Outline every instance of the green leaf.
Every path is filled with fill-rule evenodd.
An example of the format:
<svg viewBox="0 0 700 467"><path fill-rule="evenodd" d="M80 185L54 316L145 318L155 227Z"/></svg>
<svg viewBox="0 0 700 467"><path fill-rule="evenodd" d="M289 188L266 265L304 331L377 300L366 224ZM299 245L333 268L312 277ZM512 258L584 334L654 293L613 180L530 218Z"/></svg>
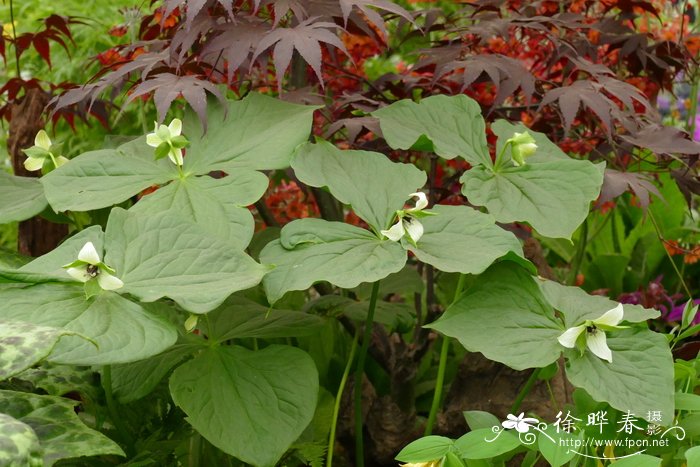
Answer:
<svg viewBox="0 0 700 467"><path fill-rule="evenodd" d="M479 104L465 95L452 96L438 95L426 98L417 103L405 99L371 113L379 119L383 137L393 149L410 149L423 137L432 141L432 148L424 147L420 150L429 150L446 159L452 159L460 155L473 165L481 164L492 166L486 139L485 125Z"/></svg>
<svg viewBox="0 0 700 467"><path fill-rule="evenodd" d="M559 467L572 460L577 454L572 443L577 437L563 430L559 430L551 424L543 430L547 435L539 434L537 435L538 448L542 455L551 466L555 467Z"/></svg>
<svg viewBox="0 0 700 467"><path fill-rule="evenodd" d="M675 410L700 411L700 395L689 393L676 392L675 395Z"/></svg>
<svg viewBox="0 0 700 467"><path fill-rule="evenodd" d="M596 199L599 193L603 178L600 168L587 161L568 159L559 159L546 162L530 162L520 167L509 167L496 172L489 168L482 166L475 167L464 173L460 180L463 184L462 191L472 204L479 206L485 206L497 221L505 223L518 221L527 222L540 234L549 237L569 239L588 214L590 202Z"/></svg>
<svg viewBox="0 0 700 467"><path fill-rule="evenodd" d="M44 466L43 455L43 450L36 434L30 426L8 415L0 413L0 465L10 467L40 467Z"/></svg>
<svg viewBox="0 0 700 467"><path fill-rule="evenodd" d="M207 320L208 338L219 342L239 338L269 338L306 336L316 334L324 324L324 320L320 317L298 311L271 309L243 297L234 295L218 308L210 313Z"/></svg>
<svg viewBox="0 0 700 467"><path fill-rule="evenodd" d="M521 123L514 124L500 118L491 124L491 129L498 137L496 145L496 154L500 154L507 140L514 136L516 132L521 133L526 132L533 137L537 146L536 153L526 159L526 164L545 162L562 159L567 161L571 158L563 151L543 133L533 131ZM511 155L508 149L504 154L504 161L511 161Z"/></svg>
<svg viewBox="0 0 700 467"><path fill-rule="evenodd" d="M85 365L96 365L131 362L155 355L172 345L176 338L176 331L170 323L145 311L142 307L113 292L105 292L86 301L82 285L40 284L34 286L0 290L0 300L4 305L0 310L0 320L26 321L39 326L60 327L76 335L65 335L57 344L47 360L58 363ZM92 340L94 344L77 335L85 336Z"/></svg>
<svg viewBox="0 0 700 467"><path fill-rule="evenodd" d="M622 467L660 467L662 464L662 459L652 456L645 454L637 454L621 459L615 461L608 465ZM688 466L695 465L688 462Z"/></svg>
<svg viewBox="0 0 700 467"><path fill-rule="evenodd" d="M254 218L246 207L261 198L268 186L268 178L260 172L245 170L238 170L225 178L215 179L207 175L199 177L191 176L176 180L141 199L130 211L140 213L155 214L166 211L171 211L184 220L191 220L220 240L231 244L242 251L249 243L254 231Z"/></svg>
<svg viewBox="0 0 700 467"><path fill-rule="evenodd" d="M74 408L79 402L67 399L51 396L42 396L20 392L1 390L0 395L0 413L4 413L30 427L37 436L43 450L43 465L51 466L58 460L77 457L100 455L117 455L124 456L122 449L114 442L102 434L85 426L79 418ZM0 458L4 450L0 450Z"/></svg>
<svg viewBox="0 0 700 467"><path fill-rule="evenodd" d="M44 190L38 178L12 176L0 169L0 199L3 200L0 206L0 224L4 224L16 221L21 221L32 217L42 212L48 205L44 194Z"/></svg>
<svg viewBox="0 0 700 467"><path fill-rule="evenodd" d="M438 214L420 219L425 231L415 247L409 244L409 248L419 260L434 266L441 271L471 274L479 274L488 268L492 263L510 251L523 258L522 247L513 233L504 230L496 225L494 218L466 206L448 206L438 205L429 211Z"/></svg>
<svg viewBox="0 0 700 467"><path fill-rule="evenodd" d="M690 466L696 465L700 465L700 446L692 447L685 452L685 457L687 461L687 465Z"/></svg>
<svg viewBox="0 0 700 467"><path fill-rule="evenodd" d="M6 379L21 372L46 358L51 352L61 337L77 334L67 330L53 327L41 326L25 322L0 320L0 380Z"/></svg>
<svg viewBox="0 0 700 467"><path fill-rule="evenodd" d="M85 211L107 207L125 201L141 191L154 185L162 184L179 176L176 166L167 158L156 161L153 156L153 149L145 144L145 136L114 149L108 149L88 152L72 159L70 163L62 166L41 178L49 203L57 211Z"/></svg>
<svg viewBox="0 0 700 467"><path fill-rule="evenodd" d="M558 344L557 337L564 331L531 275L508 261L494 265L476 279L475 283L436 321L426 326L458 340L469 351L482 353L486 358L503 363L517 370L547 366L559 357L563 348Z"/></svg>
<svg viewBox="0 0 700 467"><path fill-rule="evenodd" d="M605 362L587 350L581 357L578 351L567 351L566 373L571 385L585 389L595 400L608 402L614 408L624 412L630 411L638 417L645 418L648 411L661 411L662 425L669 425L674 415L673 359L665 337L661 334L644 329L628 329L616 332L607 332L607 343L612 352L612 363Z"/></svg>
<svg viewBox="0 0 700 467"><path fill-rule="evenodd" d="M243 461L259 467L273 466L304 430L314 415L318 391L318 376L313 362L307 354L297 348L273 345L259 351L251 351L235 346L214 346L175 370L170 380L170 389L174 401L187 414L189 423L211 443L225 452Z"/></svg>
<svg viewBox="0 0 700 467"><path fill-rule="evenodd" d="M320 141L316 144L308 143L300 147L291 164L297 177L305 184L316 187L327 187L333 196L343 203L351 205L356 214L363 219L377 231L388 228L394 219L396 211L402 209L412 193L425 184L427 175L412 164L396 163L391 161L383 154L365 151L346 151L337 149L332 143Z"/></svg>
<svg viewBox="0 0 700 467"><path fill-rule="evenodd" d="M270 243L262 250L260 257L264 263L272 264L276 267L266 275L263 281L268 299L273 304L287 292L293 290L306 290L315 282L324 280L343 288L353 288L364 282L374 282L402 269L406 261L407 253L400 244L386 240L380 240L370 232L348 224L308 218L293 221L282 229L281 238Z"/></svg>
<svg viewBox="0 0 700 467"><path fill-rule="evenodd" d="M415 266L406 266L400 271L394 274L389 275L380 282L378 296L383 297L392 294L399 294L406 297L412 297L414 293L422 293L425 286L423 280L416 270ZM353 290L358 299L365 300L369 300L371 296L372 284L361 284Z"/></svg>
<svg viewBox="0 0 700 467"><path fill-rule="evenodd" d="M514 449L520 445L519 438L508 431L502 430L495 434L491 428L481 428L483 429L474 430L464 435L454 442L461 459L488 459L508 452Z"/></svg>
<svg viewBox="0 0 700 467"><path fill-rule="evenodd" d="M433 435L420 438L412 442L401 450L395 459L401 462L414 463L418 463L427 462L440 459L446 455L454 449L454 440L446 437Z"/></svg>
<svg viewBox="0 0 700 467"><path fill-rule="evenodd" d="M83 401L97 401L103 394L102 389L96 381L94 372L88 367L83 367L64 365L60 365L44 362L37 367L29 369L15 376L14 378L31 383L36 388L45 391L48 395L57 396L62 396L72 392L80 393Z"/></svg>
<svg viewBox="0 0 700 467"><path fill-rule="evenodd" d="M538 279L540 287L545 297L552 306L564 315L564 322L567 329L581 324L585 321L599 318L607 311L616 307L619 303L602 296L590 295L579 287L565 286L553 281ZM658 310L648 309L638 305L623 304L623 321L634 323L656 318L661 315Z"/></svg>
<svg viewBox="0 0 700 467"><path fill-rule="evenodd" d="M112 386L114 395L122 403L128 403L142 398L149 394L173 368L185 360L201 347L196 345L176 344L163 352L147 359L125 364L116 365L112 366Z"/></svg>
<svg viewBox="0 0 700 467"><path fill-rule="evenodd" d="M182 308L195 313L205 313L215 308L234 292L249 288L259 283L266 269L241 251L232 249L230 245L212 237L201 226L183 221L169 212L152 215L144 213L131 213L115 207L110 214L105 235L106 253L105 262L116 270L125 287L118 291L133 294L145 302L152 302L164 297L173 298Z"/></svg>
<svg viewBox="0 0 700 467"><path fill-rule="evenodd" d="M274 98L251 92L242 100L230 102L227 109L214 102L207 106L208 118L208 126L206 134L202 131L199 120L194 112L188 112L184 119L183 130L190 142L185 159L185 171L204 175L214 170L223 170L230 173L232 169L244 168L258 170L280 169L288 167L291 156L297 146L308 139L313 119L313 113L319 106L304 106L290 103Z"/></svg>
<svg viewBox="0 0 700 467"><path fill-rule="evenodd" d="M494 426L501 426L501 424L497 417L492 414L488 412L480 411L464 411L463 414L468 425L471 430L475 430L485 428L490 428Z"/></svg>

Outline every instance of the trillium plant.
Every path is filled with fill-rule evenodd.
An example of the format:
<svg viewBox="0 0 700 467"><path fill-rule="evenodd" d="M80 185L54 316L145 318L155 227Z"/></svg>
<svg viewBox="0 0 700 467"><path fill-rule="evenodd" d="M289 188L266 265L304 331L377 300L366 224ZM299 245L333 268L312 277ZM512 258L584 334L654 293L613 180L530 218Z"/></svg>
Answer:
<svg viewBox="0 0 700 467"><path fill-rule="evenodd" d="M239 100L207 103L206 130L193 110L111 148L95 148L64 163L43 131L27 151L27 168L40 169L48 159L55 166L38 179L0 175L4 197L27 200L18 208L0 207L1 222L21 221L40 213L70 224L70 234L55 249L37 258L0 256L0 447L0 465L52 464L65 459L94 456L95 465L202 465L271 466L333 465L334 454L351 452L346 465L362 466L371 455L385 464L458 467L474 460L500 456L497 465L527 450L517 438L537 422L521 405L538 380L560 378L578 399L622 413L659 411L658 426L671 426L674 420L673 362L667 337L648 328L646 321L659 313L638 305L621 304L544 277L522 249L525 238L539 238L565 257L572 242L580 242L591 205L600 195L606 165L569 157L544 135L503 119L491 124L496 146L490 148L480 106L464 94L398 101L364 116L379 124L384 142L397 156L361 149L343 150L331 141L310 138L315 107L251 93ZM431 435L445 403L445 388L467 352L529 377L516 399L497 442L483 444L495 416L466 412L472 431L457 439ZM263 198L272 182L299 188L301 197L316 200L321 216L303 215L279 226ZM445 161L459 162L450 197L440 197L430 172ZM399 418L403 435L379 442L386 413ZM418 427L427 436L410 442Z"/></svg>
<svg viewBox="0 0 700 467"><path fill-rule="evenodd" d="M23 150L27 157L24 162L24 167L29 171L37 171L42 169L46 161L51 160L52 168L56 168L68 162L68 159L61 155L55 154L61 148L52 144L52 142L45 130L40 130L37 134L34 140L34 146Z"/></svg>

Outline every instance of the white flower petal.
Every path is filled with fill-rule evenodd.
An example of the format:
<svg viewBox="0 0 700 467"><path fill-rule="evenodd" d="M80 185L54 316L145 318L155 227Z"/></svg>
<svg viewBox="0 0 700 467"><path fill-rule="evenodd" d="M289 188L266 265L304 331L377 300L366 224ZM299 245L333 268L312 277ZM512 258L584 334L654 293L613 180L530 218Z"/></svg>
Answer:
<svg viewBox="0 0 700 467"><path fill-rule="evenodd" d="M403 220L399 219L389 230L383 230L379 232L392 241L399 241L403 237L405 233L403 225Z"/></svg>
<svg viewBox="0 0 700 467"><path fill-rule="evenodd" d="M180 135L182 131L182 122L181 120L176 118L172 120L168 127L169 128L171 137Z"/></svg>
<svg viewBox="0 0 700 467"><path fill-rule="evenodd" d="M568 348L574 348L577 340L581 333L585 331L585 325L568 328L565 332L558 337L558 340L561 345Z"/></svg>
<svg viewBox="0 0 700 467"><path fill-rule="evenodd" d="M518 423L517 421L509 420L502 422L502 426L507 429L511 429L516 428L516 427Z"/></svg>
<svg viewBox="0 0 700 467"><path fill-rule="evenodd" d="M423 225L417 219L409 217L405 217L404 220L404 227L409 236L414 242L418 242L423 235L424 231Z"/></svg>
<svg viewBox="0 0 700 467"><path fill-rule="evenodd" d="M48 151L51 146L51 141L48 135L45 130L40 130L35 137L34 143L37 146Z"/></svg>
<svg viewBox="0 0 700 467"><path fill-rule="evenodd" d="M170 152L169 150L168 156L173 163L179 166L182 166L184 161L183 160L182 150L179 148L172 148L171 146Z"/></svg>
<svg viewBox="0 0 700 467"><path fill-rule="evenodd" d="M425 193L421 192L416 192L409 195L411 197L417 198L416 203L414 208L407 209L406 212L409 212L422 210L428 206L428 201Z"/></svg>
<svg viewBox="0 0 700 467"><path fill-rule="evenodd" d="M594 323L599 324L614 326L618 325L622 320L624 311L623 306L620 302L616 307L606 312L599 318L593 321Z"/></svg>
<svg viewBox="0 0 700 467"><path fill-rule="evenodd" d="M69 161L70 160L63 156L58 156L56 159L56 167L59 167L69 162Z"/></svg>
<svg viewBox="0 0 700 467"><path fill-rule="evenodd" d="M41 158L27 157L23 163L24 167L29 171L33 171L40 170L43 166L45 159Z"/></svg>
<svg viewBox="0 0 700 467"><path fill-rule="evenodd" d="M612 362L612 355L611 351L607 345L605 332L599 329L598 329L593 333L588 333L586 338L587 346L593 354L606 361Z"/></svg>
<svg viewBox="0 0 700 467"><path fill-rule="evenodd" d="M100 258L92 242L87 242L80 251L78 255L78 259L87 263L94 265L100 264Z"/></svg>
<svg viewBox="0 0 700 467"><path fill-rule="evenodd" d="M162 141L159 136L155 133L150 133L146 135L146 144L152 147L158 147L162 142Z"/></svg>
<svg viewBox="0 0 700 467"><path fill-rule="evenodd" d="M87 265L79 267L73 267L66 269L66 272L72 277L77 280L81 282L86 282L92 278L87 271Z"/></svg>
<svg viewBox="0 0 700 467"><path fill-rule="evenodd" d="M120 288L124 285L122 281L118 278L112 275L103 269L101 269L97 277L98 283L103 290L115 290Z"/></svg>

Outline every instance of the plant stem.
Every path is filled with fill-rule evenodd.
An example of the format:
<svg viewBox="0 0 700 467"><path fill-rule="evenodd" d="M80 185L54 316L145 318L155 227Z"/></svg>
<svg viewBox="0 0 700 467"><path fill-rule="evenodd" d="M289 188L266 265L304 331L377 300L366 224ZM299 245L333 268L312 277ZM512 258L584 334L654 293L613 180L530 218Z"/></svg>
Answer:
<svg viewBox="0 0 700 467"><path fill-rule="evenodd" d="M435 389L430 411L425 430L424 435L425 436L431 435L440 405L444 383L445 372L449 348L449 337L443 336ZM451 306L457 301L461 294L464 286L466 275L461 274L459 278Z"/></svg>
<svg viewBox="0 0 700 467"><path fill-rule="evenodd" d="M13 0L10 0L9 3L10 14L10 18L12 30L13 41L13 45L15 53L16 65L17 78L20 78L21 73L20 66L20 53L16 41L17 37L15 24Z"/></svg>
<svg viewBox="0 0 700 467"><path fill-rule="evenodd" d="M658 237L662 244L662 246L673 268L689 299L692 299L693 296L684 280L684 279L668 250L663 243L664 243L664 239L661 231L650 209L649 208L648 213L650 218L653 224Z"/></svg>
<svg viewBox="0 0 700 467"><path fill-rule="evenodd" d="M337 423L340 407L341 400L354 358L356 352L359 334L359 330L356 330L351 347L350 352L346 366L344 370L336 396L334 407L330 432L327 451L327 460L326 467L332 467L333 454L335 442Z"/></svg>
<svg viewBox="0 0 700 467"><path fill-rule="evenodd" d="M364 366L372 333L374 314L378 297L379 285L379 281L375 281L373 285L367 317L365 323L363 339L359 353L355 375L354 397L355 419L355 443L356 447L355 458L357 467L364 467L363 423L362 410L362 381L364 373Z"/></svg>
<svg viewBox="0 0 700 467"><path fill-rule="evenodd" d="M519 393L510 411L511 415L512 414L516 413L519 409L525 397L529 394L537 380L541 371L541 368L536 368L532 373L528 379L525 385Z"/></svg>
<svg viewBox="0 0 700 467"><path fill-rule="evenodd" d="M119 433L122 440L127 446L127 452L130 456L134 454L134 441L120 414L112 392L111 369L111 365L106 365L103 370L103 378L102 383L105 394L107 408L112 422Z"/></svg>

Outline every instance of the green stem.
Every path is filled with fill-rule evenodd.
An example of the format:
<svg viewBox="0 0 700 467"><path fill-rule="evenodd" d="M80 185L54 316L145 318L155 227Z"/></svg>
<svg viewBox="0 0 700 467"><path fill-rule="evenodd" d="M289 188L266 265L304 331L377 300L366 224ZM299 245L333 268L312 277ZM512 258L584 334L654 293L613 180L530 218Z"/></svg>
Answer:
<svg viewBox="0 0 700 467"><path fill-rule="evenodd" d="M585 256L585 251L587 246L588 240L588 218L586 218L583 223L581 227L581 232L580 236L579 243L574 260L567 283L571 284L575 284L576 278L579 272Z"/></svg>
<svg viewBox="0 0 700 467"><path fill-rule="evenodd" d="M512 144L512 142L511 141L507 141L504 145L501 150L498 154L495 161L493 170L494 172L498 172L503 162L503 157L508 146Z"/></svg>
<svg viewBox="0 0 700 467"><path fill-rule="evenodd" d="M122 416L119 412L117 403L113 396L111 374L111 365L106 365L103 370L103 378L102 383L105 394L107 408L110 415L111 420L121 437L123 442L127 445L127 452L130 456L134 454L134 440L125 424Z"/></svg>
<svg viewBox="0 0 700 467"><path fill-rule="evenodd" d="M20 78L21 73L20 66L20 52L17 46L17 41L16 43L17 36L15 24L13 0L9 0L10 17L11 25L12 29L13 43L15 53L16 65L17 78Z"/></svg>
<svg viewBox="0 0 700 467"><path fill-rule="evenodd" d="M362 383L364 372L364 367L372 332L374 315L378 296L379 286L379 281L374 282L371 294L369 308L365 324L362 344L359 352L357 365L355 373L354 401L355 411L355 440L356 450L355 454L357 467L364 467L363 423L362 410Z"/></svg>
<svg viewBox="0 0 700 467"><path fill-rule="evenodd" d="M692 298L693 296L684 280L683 276L679 270L668 250L663 243L664 239L661 231L650 209L649 208L648 213L656 231L658 237L662 244L662 246L676 274L686 293L688 298Z"/></svg>
<svg viewBox="0 0 700 467"><path fill-rule="evenodd" d="M541 368L536 368L532 373L528 379L525 385L519 393L510 411L511 414L515 414L519 409L525 397L529 394L537 380L541 371Z"/></svg>
<svg viewBox="0 0 700 467"><path fill-rule="evenodd" d="M443 335L436 384L430 411L425 430L424 436L427 436L431 434L441 402L449 347L449 337ZM456 302L461 295L466 277L466 275L461 274L459 278L453 299L452 304Z"/></svg>
<svg viewBox="0 0 700 467"><path fill-rule="evenodd" d="M336 396L333 413L332 421L327 450L327 460L326 467L332 467L333 455L336 434L337 422L339 414L341 401L345 387L356 352L359 334L359 330L355 332L350 352L346 366L344 370Z"/></svg>

